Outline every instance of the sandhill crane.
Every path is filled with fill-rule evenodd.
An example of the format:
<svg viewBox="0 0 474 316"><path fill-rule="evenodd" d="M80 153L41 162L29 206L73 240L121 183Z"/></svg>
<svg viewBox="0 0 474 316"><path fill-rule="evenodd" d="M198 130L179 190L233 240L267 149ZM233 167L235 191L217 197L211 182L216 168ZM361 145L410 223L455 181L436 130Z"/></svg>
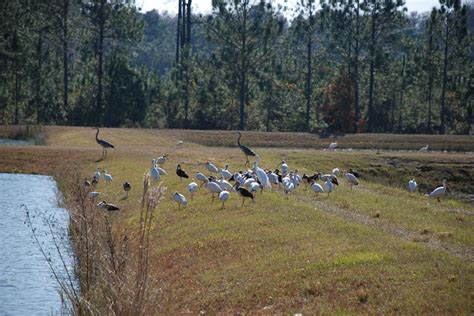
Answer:
<svg viewBox="0 0 474 316"><path fill-rule="evenodd" d="M194 182L194 178L191 183L190 182L188 186L188 190L191 194L191 201L193 198L193 194L198 190L198 186L197 183Z"/></svg>
<svg viewBox="0 0 474 316"><path fill-rule="evenodd" d="M107 156L107 149L110 148L116 148L111 143L105 140L101 139L98 138L99 130L98 126L97 128L96 137L96 141L98 144L102 146L103 150L102 154L102 158L106 158Z"/></svg>
<svg viewBox="0 0 474 316"><path fill-rule="evenodd" d="M414 178L412 179L408 182L408 188L410 192L414 192L415 191L417 187L417 183Z"/></svg>
<svg viewBox="0 0 474 316"><path fill-rule="evenodd" d="M253 156L252 157L257 156L257 155L253 150L248 147L241 144L240 141L240 140L242 136L240 132L236 132L234 133L238 135L237 144L238 148L239 147L246 157L245 167L246 166L249 164L249 156Z"/></svg>
<svg viewBox="0 0 474 316"><path fill-rule="evenodd" d="M349 172L348 171L345 175L350 185L351 189L351 191L354 185L358 185L359 183L355 175Z"/></svg>
<svg viewBox="0 0 474 316"><path fill-rule="evenodd" d="M338 146L337 141L333 142L329 145L329 150L333 150Z"/></svg>
<svg viewBox="0 0 474 316"><path fill-rule="evenodd" d="M108 211L117 211L121 209L113 204L107 203L105 200L97 204L98 207L102 209L106 209Z"/></svg>
<svg viewBox="0 0 474 316"><path fill-rule="evenodd" d="M180 179L181 181L182 179L183 178L187 178L185 179L189 178L189 175L182 169L180 164L178 164L176 168L176 173Z"/></svg>
<svg viewBox="0 0 474 316"><path fill-rule="evenodd" d="M173 197L176 202L177 202L179 206L178 209L180 209L180 206L183 205L187 205L187 201L185 197L181 194L177 192L174 192Z"/></svg>
<svg viewBox="0 0 474 316"><path fill-rule="evenodd" d="M126 182L123 183L123 188L126 193L126 197L128 198L128 194L131 189L131 185L130 183L126 181Z"/></svg>
<svg viewBox="0 0 474 316"><path fill-rule="evenodd" d="M441 202L440 199L441 196L445 195L446 191L446 182L448 182L444 179L442 182L442 186L440 187L438 187L429 194L429 197L436 197L439 203Z"/></svg>
<svg viewBox="0 0 474 316"><path fill-rule="evenodd" d="M229 199L230 195L231 194L227 191L225 190L221 192L220 192L218 197L221 202L222 200L222 205L221 209L224 209L224 205L225 201Z"/></svg>

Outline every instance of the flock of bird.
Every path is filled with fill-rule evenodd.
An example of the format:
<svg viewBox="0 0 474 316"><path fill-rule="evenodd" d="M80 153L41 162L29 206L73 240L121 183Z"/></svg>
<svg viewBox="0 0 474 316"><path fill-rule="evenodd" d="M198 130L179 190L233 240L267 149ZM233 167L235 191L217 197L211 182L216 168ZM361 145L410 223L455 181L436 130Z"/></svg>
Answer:
<svg viewBox="0 0 474 316"><path fill-rule="evenodd" d="M343 174L351 189L359 184L359 172L349 169L343 172L338 168L334 168L330 173L324 174L316 172L311 175L304 174L300 176L298 169L290 170L286 161L282 160L275 170L263 169L259 166L261 158L250 148L241 144L240 140L242 136L240 132L235 132L238 136L237 145L246 157L245 166L250 163L249 157L256 157L252 167L247 170L235 172L230 172L228 163L221 169L209 161L204 164L207 174L197 171L187 187L191 201L196 192L203 187L212 194L211 204L216 198L222 202L221 210L225 208L225 203L235 191L242 199L242 207L246 199L254 202L258 191L271 190L275 188L281 188L286 197L294 192L302 183L313 191L315 195L324 193L331 194L339 184L339 176ZM152 159L149 174L152 181L160 181L163 176L168 176L167 172L163 167L168 160L168 156L164 155L156 159ZM101 171L98 167L90 180L85 179L84 186L94 188L102 177L107 184L114 179L107 169ZM113 144L98 138L99 131L97 127L96 142L103 147L102 159L106 157L108 148L114 148ZM446 180L443 180L443 185L437 188L428 195L435 198L440 202L440 197L446 193ZM178 209L183 205L188 205L188 200L182 193L174 192L173 199L178 205ZM117 211L120 207L102 200L97 206L108 211ZM181 181L190 177L180 164L176 165L176 174ZM407 185L409 192L415 192L417 188L416 179L411 179ZM87 196L92 199L96 199L101 193L90 189ZM122 185L127 197L131 187L130 182L124 182ZM337 143L331 143L328 149L333 150L337 147Z"/></svg>

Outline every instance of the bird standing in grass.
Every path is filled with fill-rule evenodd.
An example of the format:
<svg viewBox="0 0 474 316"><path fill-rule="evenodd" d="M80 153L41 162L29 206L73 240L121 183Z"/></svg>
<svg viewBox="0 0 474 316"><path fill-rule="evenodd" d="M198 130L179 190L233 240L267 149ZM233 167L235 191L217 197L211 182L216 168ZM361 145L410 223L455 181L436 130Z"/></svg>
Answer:
<svg viewBox="0 0 474 316"><path fill-rule="evenodd" d="M159 157L156 159L156 161L158 165L162 165L166 162L167 158L167 157L168 156L164 155Z"/></svg>
<svg viewBox="0 0 474 316"><path fill-rule="evenodd" d="M349 172L348 171L345 175L350 185L351 189L351 191L354 185L358 185L359 183L355 175Z"/></svg>
<svg viewBox="0 0 474 316"><path fill-rule="evenodd" d="M219 193L223 191L221 187L215 182L211 181L208 180L205 184L205 188L209 190L212 195L212 199L211 203L213 203L214 199L214 195L215 193Z"/></svg>
<svg viewBox="0 0 474 316"><path fill-rule="evenodd" d="M244 188L240 186L239 182L238 181L235 185L235 189L242 198L242 206L244 205L245 199L246 198L251 198L254 203L254 196L251 192Z"/></svg>
<svg viewBox="0 0 474 316"><path fill-rule="evenodd" d="M108 203L105 201L101 201L97 206L102 209L106 209L108 211L117 211L121 209L113 204Z"/></svg>
<svg viewBox="0 0 474 316"><path fill-rule="evenodd" d="M227 180L231 179L233 175L228 169L229 165L227 163L224 168L225 169L221 169L221 175L223 179Z"/></svg>
<svg viewBox="0 0 474 316"><path fill-rule="evenodd" d="M281 171L283 175L286 175L289 171L288 165L287 164L285 160L282 160L280 164Z"/></svg>
<svg viewBox="0 0 474 316"><path fill-rule="evenodd" d="M183 178L187 178L185 179L189 178L189 175L182 169L180 164L178 164L176 168L176 173L180 179L181 181L182 179Z"/></svg>
<svg viewBox="0 0 474 316"><path fill-rule="evenodd" d="M336 176L336 177L340 175L340 169L339 168L335 168L332 170L332 174Z"/></svg>
<svg viewBox="0 0 474 316"><path fill-rule="evenodd" d="M150 175L154 181L159 181L161 179L160 174L155 163L155 159L152 160L152 165L150 169Z"/></svg>
<svg viewBox="0 0 474 316"><path fill-rule="evenodd" d="M207 161L205 166L207 170L211 172L212 173L218 173L219 171L219 169L213 164L211 162Z"/></svg>
<svg viewBox="0 0 474 316"><path fill-rule="evenodd" d="M447 181L444 179L442 182L442 186L440 187L438 187L429 194L429 197L436 197L436 198L438 201L438 203L441 203L440 198L441 196L445 195L447 186L446 185Z"/></svg>
<svg viewBox="0 0 474 316"><path fill-rule="evenodd" d="M427 152L429 148L429 145L427 145L419 149L420 152Z"/></svg>
<svg viewBox="0 0 474 316"><path fill-rule="evenodd" d="M334 186L333 182L329 179L324 183L327 193L328 191L328 196L329 198L329 194L334 190Z"/></svg>
<svg viewBox="0 0 474 316"><path fill-rule="evenodd" d="M197 192L198 188L198 187L197 183L194 182L194 178L191 183L188 186L188 190L191 194L191 199L192 201L193 197L194 192Z"/></svg>
<svg viewBox="0 0 474 316"><path fill-rule="evenodd" d="M84 186L86 187L90 187L91 185L91 183L86 177L84 181Z"/></svg>
<svg viewBox="0 0 474 316"><path fill-rule="evenodd" d="M225 209L224 208L225 201L229 199L230 195L230 193L229 192L224 190L225 191L220 192L218 197L221 202L222 200L222 205L221 209Z"/></svg>
<svg viewBox="0 0 474 316"><path fill-rule="evenodd" d="M101 139L98 138L99 130L99 129L97 126L96 141L97 143L102 146L103 150L102 154L102 158L105 159L107 156L107 149L110 148L116 148L111 143L105 140Z"/></svg>
<svg viewBox="0 0 474 316"><path fill-rule="evenodd" d="M252 149L248 147L241 144L240 141L240 140L242 136L240 132L236 132L234 133L238 135L237 144L237 145L244 154L246 156L246 160L245 165L246 167L249 163L249 156L253 157L258 155L252 150Z"/></svg>
<svg viewBox="0 0 474 316"><path fill-rule="evenodd" d="M313 180L310 187L311 187L312 191L317 195L320 193L324 193L324 190L322 186L318 183Z"/></svg>
<svg viewBox="0 0 474 316"><path fill-rule="evenodd" d="M329 150L333 150L337 148L338 144L337 145L337 141L333 142L329 145Z"/></svg>
<svg viewBox="0 0 474 316"><path fill-rule="evenodd" d="M178 204L179 205L178 209L180 209L180 206L183 205L187 205L187 201L185 197L181 194L177 192L174 192L174 196L173 194L174 199Z"/></svg>
<svg viewBox="0 0 474 316"><path fill-rule="evenodd" d="M414 192L415 191L417 187L417 183L414 178L412 179L408 182L408 188L410 192Z"/></svg>
<svg viewBox="0 0 474 316"><path fill-rule="evenodd" d="M93 199L97 198L100 194L100 192L94 191L90 192L89 191L88 196L89 198Z"/></svg>
<svg viewBox="0 0 474 316"><path fill-rule="evenodd" d="M271 184L267 174L266 173L263 169L258 166L260 159L258 155L257 158L256 162L254 162L254 171L257 176L257 178L261 185L262 185L262 189L265 188L271 188Z"/></svg>
<svg viewBox="0 0 474 316"><path fill-rule="evenodd" d="M197 177L195 178L201 182L201 186L205 184L209 179L208 180L207 176L200 172L196 172L195 176Z"/></svg>
<svg viewBox="0 0 474 316"><path fill-rule="evenodd" d="M128 198L128 194L131 189L131 185L130 183L126 181L126 182L123 183L123 188L126 193L126 197Z"/></svg>
<svg viewBox="0 0 474 316"><path fill-rule="evenodd" d="M106 182L111 182L113 179L113 177L109 174L107 168L104 172L103 176Z"/></svg>

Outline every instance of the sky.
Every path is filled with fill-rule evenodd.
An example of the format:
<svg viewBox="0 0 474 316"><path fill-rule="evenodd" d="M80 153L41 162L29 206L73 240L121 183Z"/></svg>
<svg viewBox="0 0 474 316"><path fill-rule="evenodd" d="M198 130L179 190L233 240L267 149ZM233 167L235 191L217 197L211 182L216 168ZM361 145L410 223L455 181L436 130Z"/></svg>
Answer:
<svg viewBox="0 0 474 316"><path fill-rule="evenodd" d="M142 12L152 11L150 10L156 9L160 12L169 11L167 12L173 13L177 11L178 4L178 0L136 0L137 6L142 8ZM430 11L433 6L439 6L439 0L405 0L406 6L410 12L412 11L423 12ZM193 0L192 2L193 12L207 13L211 12L211 0ZM293 7L300 0L287 0L287 4L288 8ZM285 0L271 0L275 3L279 3L283 5Z"/></svg>

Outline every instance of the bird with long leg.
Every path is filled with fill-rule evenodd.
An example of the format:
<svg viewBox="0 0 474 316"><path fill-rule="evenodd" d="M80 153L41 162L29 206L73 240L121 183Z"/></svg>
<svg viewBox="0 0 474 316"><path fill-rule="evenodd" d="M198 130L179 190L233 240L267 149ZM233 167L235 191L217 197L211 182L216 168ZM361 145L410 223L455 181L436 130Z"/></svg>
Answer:
<svg viewBox="0 0 474 316"><path fill-rule="evenodd" d="M352 173L351 172L347 172L345 175L346 178L350 185L352 191L353 186L359 184L359 181L358 181L356 176Z"/></svg>
<svg viewBox="0 0 474 316"><path fill-rule="evenodd" d="M229 199L230 195L230 193L228 191L224 190L225 191L221 191L218 196L219 200L222 201L222 205L221 210L224 209L225 200L226 202Z"/></svg>
<svg viewBox="0 0 474 316"><path fill-rule="evenodd" d="M179 204L178 209L180 209L181 205L187 205L187 201L185 197L181 194L177 192L174 192L173 199Z"/></svg>
<svg viewBox="0 0 474 316"><path fill-rule="evenodd" d="M251 192L246 189L242 187L241 187L239 182L236 182L235 187L235 189L242 198L242 206L244 205L245 199L246 198L251 198L254 203L254 196Z"/></svg>
<svg viewBox="0 0 474 316"><path fill-rule="evenodd" d="M181 181L182 179L183 178L187 178L185 179L189 178L189 176L182 168L180 164L178 164L176 168L176 173L180 179Z"/></svg>
<svg viewBox="0 0 474 316"><path fill-rule="evenodd" d="M198 190L198 186L197 183L194 182L194 178L190 184L189 182L188 189L188 190L191 194L191 201L193 198L193 194Z"/></svg>
<svg viewBox="0 0 474 316"><path fill-rule="evenodd" d="M128 198L129 191L131 190L131 184L127 181L123 183L123 188L126 193L126 195L125 199Z"/></svg>
<svg viewBox="0 0 474 316"><path fill-rule="evenodd" d="M111 143L105 140L98 138L99 132L99 128L97 127L96 137L96 141L101 147L102 145L103 150L101 159L105 159L107 156L107 149L110 148L116 148Z"/></svg>
<svg viewBox="0 0 474 316"><path fill-rule="evenodd" d="M429 194L429 197L434 197L437 199L438 203L441 203L440 197L446 194L447 185L446 187L447 180L446 182L445 178L442 182L442 186L438 187Z"/></svg>
<svg viewBox="0 0 474 316"><path fill-rule="evenodd" d="M254 157L258 155L250 148L246 146L241 144L240 142L241 136L242 138L241 132L236 132L234 133L238 135L237 144L237 145L244 154L246 157L245 167L246 166L250 164L248 156Z"/></svg>
<svg viewBox="0 0 474 316"><path fill-rule="evenodd" d="M410 192L414 192L415 191L417 187L417 183L414 178L412 179L408 182L408 188Z"/></svg>

